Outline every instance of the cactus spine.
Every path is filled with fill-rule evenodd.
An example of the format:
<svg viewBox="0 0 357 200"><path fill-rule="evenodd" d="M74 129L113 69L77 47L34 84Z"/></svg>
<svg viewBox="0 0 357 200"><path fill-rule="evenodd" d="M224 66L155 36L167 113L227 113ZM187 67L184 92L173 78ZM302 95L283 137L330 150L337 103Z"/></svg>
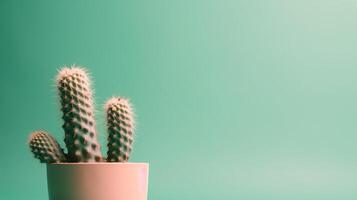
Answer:
<svg viewBox="0 0 357 200"><path fill-rule="evenodd" d="M134 122L132 108L128 100L123 98L117 98L112 98L108 100L105 106L108 136L108 141L107 148L108 146L107 157L107 162L127 162L130 156L132 150L134 127Z"/></svg>
<svg viewBox="0 0 357 200"><path fill-rule="evenodd" d="M60 98L61 105L61 109L63 113L62 119L64 120L63 128L65 133L65 138L64 140L68 150L68 162L97 162L101 161L101 153L100 146L97 140L97 133L95 129L94 111L92 93L90 86L90 81L87 73L84 69L77 67L72 67L70 68L63 68L59 73L57 77L57 87Z"/></svg>
<svg viewBox="0 0 357 200"><path fill-rule="evenodd" d="M42 163L57 163L66 161L63 151L60 146L57 142L52 136L47 133L43 131L36 131L32 133L31 134L29 138L29 145L31 150L35 156L35 158L39 159Z"/></svg>

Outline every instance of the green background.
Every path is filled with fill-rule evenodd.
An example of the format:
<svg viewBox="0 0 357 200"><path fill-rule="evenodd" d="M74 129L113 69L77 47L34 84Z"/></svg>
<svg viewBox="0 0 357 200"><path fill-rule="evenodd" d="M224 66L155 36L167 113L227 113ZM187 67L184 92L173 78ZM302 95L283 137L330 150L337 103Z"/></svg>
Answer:
<svg viewBox="0 0 357 200"><path fill-rule="evenodd" d="M60 114L53 80L60 66L76 64L87 67L93 76L97 109L97 121L104 153L105 130L102 107L106 99L113 95L129 97L135 106L138 124L136 140L131 162L151 162L149 200L239 199L250 200L352 200L357 198L357 122L357 56L357 1L336 0L262 1L159 0L143 1L23 1L9 0L0 2L0 50L1 54L0 65L0 135L0 198L6 200L30 199L47 200L45 165L41 165L30 153L26 143L28 135L33 130L42 129L50 131L63 145Z"/></svg>

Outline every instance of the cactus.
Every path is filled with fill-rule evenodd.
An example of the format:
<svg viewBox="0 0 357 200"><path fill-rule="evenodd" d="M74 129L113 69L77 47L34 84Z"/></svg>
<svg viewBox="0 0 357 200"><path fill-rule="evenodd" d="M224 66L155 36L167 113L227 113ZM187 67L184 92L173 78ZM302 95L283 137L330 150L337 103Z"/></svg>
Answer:
<svg viewBox="0 0 357 200"><path fill-rule="evenodd" d="M29 138L29 145L31 150L35 156L35 158L38 158L41 162L42 163L57 163L66 161L63 151L60 146L57 142L52 136L47 133L43 131L36 131L32 133L31 134Z"/></svg>
<svg viewBox="0 0 357 200"><path fill-rule="evenodd" d="M108 141L107 148L108 146L107 157L107 162L127 162L129 158L130 154L132 150L133 139L134 127L134 120L133 115L132 108L128 100L123 98L110 98L105 105L106 118L107 124L108 137Z"/></svg>
<svg viewBox="0 0 357 200"><path fill-rule="evenodd" d="M64 154L63 150L53 137L42 131L38 131L31 134L29 139L29 143L31 150L40 161L45 163L64 162L100 162L106 160L102 158L99 142L97 140L97 135L94 117L94 110L90 80L87 73L83 68L73 66L69 68L66 67L60 70L56 79L56 84L60 100L62 115L64 122L62 126L65 134L64 141L66 145L68 154ZM107 162L128 162L132 150L134 131L134 119L132 107L127 99L118 97L114 97L106 101L105 108L108 136L108 141Z"/></svg>
<svg viewBox="0 0 357 200"><path fill-rule="evenodd" d="M90 81L87 73L84 69L77 67L73 67L69 68L65 67L59 73L57 77L57 87L60 98L61 105L61 109L63 113L62 119L64 120L63 128L65 133L65 138L64 140L68 150L68 162L98 162L102 160L100 146L97 140L97 133L95 129L94 111L92 93L90 86Z"/></svg>

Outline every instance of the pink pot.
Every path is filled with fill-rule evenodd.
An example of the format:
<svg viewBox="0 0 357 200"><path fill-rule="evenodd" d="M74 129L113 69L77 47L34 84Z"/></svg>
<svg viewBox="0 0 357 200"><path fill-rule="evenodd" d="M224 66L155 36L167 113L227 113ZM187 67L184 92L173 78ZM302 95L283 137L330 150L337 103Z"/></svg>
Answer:
<svg viewBox="0 0 357 200"><path fill-rule="evenodd" d="M148 182L148 173L149 167L148 163L60 163L58 164L47 164L47 171L49 200L147 200Z"/></svg>

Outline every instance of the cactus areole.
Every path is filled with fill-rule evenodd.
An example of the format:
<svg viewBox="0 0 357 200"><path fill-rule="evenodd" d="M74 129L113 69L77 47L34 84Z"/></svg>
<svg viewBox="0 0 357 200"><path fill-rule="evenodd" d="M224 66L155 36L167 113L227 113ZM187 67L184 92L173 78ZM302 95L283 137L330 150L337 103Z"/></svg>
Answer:
<svg viewBox="0 0 357 200"><path fill-rule="evenodd" d="M94 106L93 93L91 87L91 81L87 71L81 67L74 66L70 67L65 67L60 70L56 78L56 84L61 108L63 123L62 127L64 131L64 142L67 149L67 153L65 153L53 136L43 131L36 131L32 133L29 138L29 146L35 157L43 163L58 163L71 162L77 163L84 162L88 163L93 162L126 162L129 160L134 138L134 116L131 104L127 99L120 97L111 97L105 104L105 110L108 135L107 145L108 149L106 158L101 155L101 148L98 139L98 135L94 115Z"/></svg>

